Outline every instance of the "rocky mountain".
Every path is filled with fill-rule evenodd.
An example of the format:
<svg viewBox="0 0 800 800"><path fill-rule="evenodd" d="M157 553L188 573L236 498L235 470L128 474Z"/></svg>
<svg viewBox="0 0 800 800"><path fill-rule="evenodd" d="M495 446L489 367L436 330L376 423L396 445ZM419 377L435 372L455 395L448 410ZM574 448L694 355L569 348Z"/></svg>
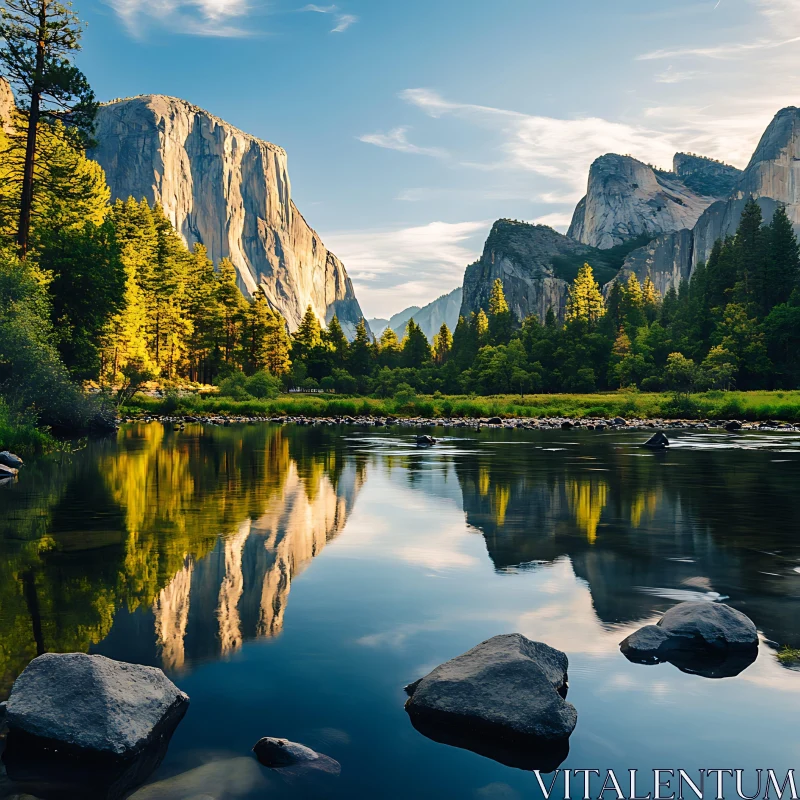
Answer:
<svg viewBox="0 0 800 800"><path fill-rule="evenodd" d="M15 100L10 85L4 78L0 76L0 127L7 128L10 122L12 112L15 107Z"/></svg>
<svg viewBox="0 0 800 800"><path fill-rule="evenodd" d="M351 338L362 313L344 266L308 224L292 201L286 150L245 133L186 101L160 95L150 95L108 103L99 109L96 132L98 146L89 154L103 166L114 199L133 197L159 203L188 245L204 244L215 262L228 256L238 271L240 288L247 296L262 290L271 306L282 313L293 331L309 304L324 323L336 315Z"/></svg>
<svg viewBox="0 0 800 800"><path fill-rule="evenodd" d="M547 226L504 219L495 223L485 244L481 259L468 267L465 272L462 303L460 314L466 316L482 308L487 310L493 282L498 278L502 280L505 295L512 313L519 322L532 313L543 320L551 307L558 318L563 318L569 285L583 264L590 263L598 280L604 284L617 274L629 252L644 243L640 238L607 250L591 247L562 234Z"/></svg>
<svg viewBox="0 0 800 800"><path fill-rule="evenodd" d="M673 173L690 189L699 195L717 198L728 198L733 191L742 173L738 168L709 158L688 153L677 153L673 160Z"/></svg>
<svg viewBox="0 0 800 800"><path fill-rule="evenodd" d="M366 321L376 339L379 338L389 325L389 320L382 318L371 318Z"/></svg>
<svg viewBox="0 0 800 800"><path fill-rule="evenodd" d="M716 240L735 234L745 205L749 198L755 198L761 207L764 220L769 221L780 204L784 206L798 233L800 233L800 108L790 107L778 112L763 135L747 167L739 175L729 197L714 203L705 210L691 230L675 232L658 237L642 251L633 251L623 265L622 276L635 272L641 279L649 275L662 293L671 287L678 288L681 278L688 278L698 263L707 259Z"/></svg>
<svg viewBox="0 0 800 800"><path fill-rule="evenodd" d="M629 156L607 154L595 160L590 169L587 194L579 203L575 211L568 235L579 242L603 249L608 249L640 236L654 237L660 234L692 227L706 208L712 204L714 198L698 194L676 174L659 171ZM699 175L700 170L681 159L680 164L684 173L696 176L693 167ZM694 180L696 186L703 182Z"/></svg>

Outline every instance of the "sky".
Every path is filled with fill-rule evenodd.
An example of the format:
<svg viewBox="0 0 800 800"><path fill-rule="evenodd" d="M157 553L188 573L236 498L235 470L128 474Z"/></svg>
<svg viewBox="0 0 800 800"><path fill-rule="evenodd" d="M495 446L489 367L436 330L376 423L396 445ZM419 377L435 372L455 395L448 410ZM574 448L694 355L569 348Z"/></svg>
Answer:
<svg viewBox="0 0 800 800"><path fill-rule="evenodd" d="M744 168L769 120L782 107L800 104L800 0L340 0L312 5L286 0L74 0L74 7L88 24L78 62L101 100L158 92L184 98L254 135L287 149L294 200L328 247L344 261L366 317L387 317L411 305L424 305L461 284L465 266L478 258L493 221L505 217L543 223L565 232L575 205L584 193L590 162L606 152L624 153L668 169L675 151L697 152Z"/></svg>

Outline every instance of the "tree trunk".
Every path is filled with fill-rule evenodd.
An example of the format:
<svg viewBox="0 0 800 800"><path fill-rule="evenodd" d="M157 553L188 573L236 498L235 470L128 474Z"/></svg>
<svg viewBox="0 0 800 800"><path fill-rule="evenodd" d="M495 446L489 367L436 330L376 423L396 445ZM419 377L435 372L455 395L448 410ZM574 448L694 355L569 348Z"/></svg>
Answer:
<svg viewBox="0 0 800 800"><path fill-rule="evenodd" d="M36 54L36 71L32 85L30 114L29 114L19 220L17 242L22 258L26 256L29 246L31 220L34 192L34 175L38 122L40 117L41 97L41 83L43 78L45 57L47 22L47 8L50 0L40 0L38 34Z"/></svg>

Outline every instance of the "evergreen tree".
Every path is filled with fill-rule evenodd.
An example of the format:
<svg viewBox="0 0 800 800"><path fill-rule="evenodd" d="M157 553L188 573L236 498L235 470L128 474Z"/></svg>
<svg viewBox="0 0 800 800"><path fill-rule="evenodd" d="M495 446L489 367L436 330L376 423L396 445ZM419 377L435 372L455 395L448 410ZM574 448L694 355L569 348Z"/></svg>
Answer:
<svg viewBox="0 0 800 800"><path fill-rule="evenodd" d="M348 364L352 375L359 376L364 376L370 373L374 362L373 353L373 347L366 327L366 323L362 316L357 325L355 337L350 348Z"/></svg>
<svg viewBox="0 0 800 800"><path fill-rule="evenodd" d="M427 363L431 360L431 348L427 338L422 330L415 322L412 317L407 324L406 335L403 341L403 360L406 367L418 368Z"/></svg>
<svg viewBox="0 0 800 800"><path fill-rule="evenodd" d="M584 264L580 269L569 291L567 301L566 318L567 322L580 321L593 325L603 316L605 309L603 298L599 286L594 278L592 269L589 264Z"/></svg>
<svg viewBox="0 0 800 800"><path fill-rule="evenodd" d="M751 306L756 313L763 313L765 309L765 301L767 290L767 240L766 231L762 229L763 218L761 208L752 197L745 206L734 242L737 268L737 282L735 288L735 302Z"/></svg>
<svg viewBox="0 0 800 800"><path fill-rule="evenodd" d="M312 351L320 346L322 342L320 323L311 305L309 305L299 326L293 335L292 340L293 340L291 357L293 362L300 361L308 358Z"/></svg>
<svg viewBox="0 0 800 800"><path fill-rule="evenodd" d="M186 344L187 352L187 375L190 380L203 383L213 383L218 367L217 348L219 332L222 327L222 314L216 298L216 275L212 261L208 257L206 247L197 243L187 261L186 284L184 296L185 312L190 326L190 330Z"/></svg>
<svg viewBox="0 0 800 800"><path fill-rule="evenodd" d="M489 339L494 344L507 344L511 339L513 332L513 319L504 294L502 281L498 278L494 282L491 293L489 305Z"/></svg>
<svg viewBox="0 0 800 800"><path fill-rule="evenodd" d="M767 232L768 253L767 258L767 271L763 310L767 312L777 305L787 302L800 283L800 248L791 222L784 207L780 206L776 211Z"/></svg>
<svg viewBox="0 0 800 800"><path fill-rule="evenodd" d="M481 347L488 343L489 335L489 323L488 318L483 309L479 309L478 313L471 316L471 322L473 326L478 347Z"/></svg>
<svg viewBox="0 0 800 800"><path fill-rule="evenodd" d="M434 362L440 366L444 365L448 360L453 347L453 337L446 323L447 322L443 322L438 333L434 337L432 350Z"/></svg>
<svg viewBox="0 0 800 800"><path fill-rule="evenodd" d="M17 243L23 256L27 253L36 186L35 165L37 154L39 126L57 121L67 124L75 131L75 149L83 149L89 141L98 105L85 77L71 62L72 55L80 48L82 25L70 7L54 0L4 0L4 7L0 9L0 63L17 92L17 99L23 120L26 140L21 186Z"/></svg>
<svg viewBox="0 0 800 800"><path fill-rule="evenodd" d="M223 257L218 266L215 298L220 307L222 327L221 332L220 347L224 363L229 367L235 367L238 359L244 315L247 307L246 302L238 287L238 276L232 261Z"/></svg>
<svg viewBox="0 0 800 800"><path fill-rule="evenodd" d="M394 330L387 327L381 335L378 345L378 362L382 367L393 368L400 366L402 359L402 346Z"/></svg>
<svg viewBox="0 0 800 800"><path fill-rule="evenodd" d="M635 273L631 273L628 278L623 294L622 311L625 323L631 331L634 331L646 323L645 309L645 301L643 289Z"/></svg>
<svg viewBox="0 0 800 800"><path fill-rule="evenodd" d="M334 314L326 330L321 333L322 341L328 344L332 355L332 363L334 367L342 368L347 364L349 345L337 316Z"/></svg>
<svg viewBox="0 0 800 800"><path fill-rule="evenodd" d="M652 278L648 275L642 287L643 300L643 304L645 315L647 322L652 323L656 318L658 314L659 302L659 295Z"/></svg>
<svg viewBox="0 0 800 800"><path fill-rule="evenodd" d="M268 309L264 334L264 367L274 376L282 377L289 374L292 364L290 356L292 341L288 333L286 321L277 311Z"/></svg>

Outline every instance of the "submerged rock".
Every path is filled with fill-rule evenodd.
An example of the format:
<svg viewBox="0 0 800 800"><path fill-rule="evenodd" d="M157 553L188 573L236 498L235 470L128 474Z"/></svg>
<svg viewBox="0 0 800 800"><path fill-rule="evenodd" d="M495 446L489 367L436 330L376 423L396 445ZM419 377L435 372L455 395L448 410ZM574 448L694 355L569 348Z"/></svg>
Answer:
<svg viewBox="0 0 800 800"><path fill-rule="evenodd" d="M0 451L0 465L14 469L19 470L24 464L23 460L18 456L7 451Z"/></svg>
<svg viewBox="0 0 800 800"><path fill-rule="evenodd" d="M662 450L667 448L670 446L670 442L666 435L662 432L658 432L651 437L648 441L643 444L643 447L655 450Z"/></svg>
<svg viewBox="0 0 800 800"><path fill-rule="evenodd" d="M416 437L416 445L423 447L429 447L434 445L438 442L436 439L428 435L422 435Z"/></svg>
<svg viewBox="0 0 800 800"><path fill-rule="evenodd" d="M685 671L712 677L729 677L740 673L756 659L758 644L758 634L754 623L744 614L724 604L707 602L687 602L678 605L667 611L657 625L647 625L627 637L620 645L621 652L632 662L650 664L668 662Z"/></svg>
<svg viewBox="0 0 800 800"><path fill-rule="evenodd" d="M189 699L157 668L116 662L101 655L69 654L46 654L34 659L16 680L7 704L8 742L3 756L10 779L33 788L47 787L47 794L55 796L63 789L69 798L80 787L82 797L120 797L144 780L162 761L172 734L187 710Z"/></svg>
<svg viewBox="0 0 800 800"><path fill-rule="evenodd" d="M288 770L293 773L298 774L311 770L334 775L340 775L341 765L335 760L325 755L319 753L303 745L284 739L269 737L264 737L258 741L254 747L253 751L261 764L275 770Z"/></svg>
<svg viewBox="0 0 800 800"><path fill-rule="evenodd" d="M441 665L405 690L411 695L405 706L416 728L431 738L464 747L507 763L521 761L517 756L524 754L535 760L538 752L548 764L553 760L552 745L565 757L569 747L564 747L577 722L577 710L566 701L568 660L565 654L545 644L532 641L519 634L495 636L465 653Z"/></svg>

